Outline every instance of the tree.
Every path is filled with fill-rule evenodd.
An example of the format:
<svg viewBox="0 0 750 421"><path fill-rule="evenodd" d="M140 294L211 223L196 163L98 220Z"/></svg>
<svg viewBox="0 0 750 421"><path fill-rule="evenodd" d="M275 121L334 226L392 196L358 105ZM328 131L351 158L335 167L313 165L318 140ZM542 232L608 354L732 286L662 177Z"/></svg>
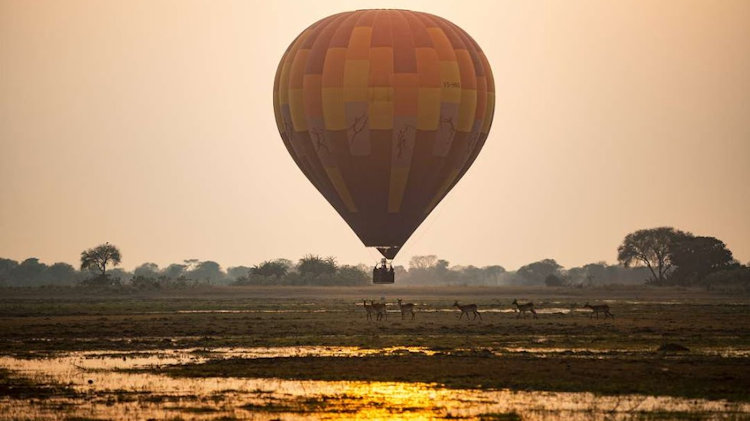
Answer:
<svg viewBox="0 0 750 421"><path fill-rule="evenodd" d="M286 267L288 271L294 268L294 262L288 259L284 258L278 258L273 261L279 263Z"/></svg>
<svg viewBox="0 0 750 421"><path fill-rule="evenodd" d="M166 267L163 272L164 276L168 279L172 279L173 280L181 278L185 276L187 269L187 265L174 263Z"/></svg>
<svg viewBox="0 0 750 421"><path fill-rule="evenodd" d="M497 285L500 281L502 275L507 271L502 266L498 265L491 265L485 267L481 269L484 275L484 279L486 284L493 285Z"/></svg>
<svg viewBox="0 0 750 421"><path fill-rule="evenodd" d="M18 262L12 259L0 258L0 285L7 285L11 284L12 276L13 272L18 266Z"/></svg>
<svg viewBox="0 0 750 421"><path fill-rule="evenodd" d="M506 272L505 268L499 265L491 265L483 268L487 275L493 277L497 277Z"/></svg>
<svg viewBox="0 0 750 421"><path fill-rule="evenodd" d="M708 290L720 290L743 293L745 294L750 293L750 265L746 266L738 265L733 265L726 269L721 269L707 275L701 282Z"/></svg>
<svg viewBox="0 0 750 421"><path fill-rule="evenodd" d="M599 262L597 263L592 263L584 265L583 268L585 271L585 281L586 285L601 284L611 283L611 278L610 274L608 270L609 266L604 262Z"/></svg>
<svg viewBox="0 0 750 421"><path fill-rule="evenodd" d="M671 253L671 262L676 267L672 275L676 283L687 284L693 284L702 280L709 274L729 267L735 263L731 251L727 249L725 244L721 241L713 237L686 237L673 245Z"/></svg>
<svg viewBox="0 0 750 421"><path fill-rule="evenodd" d="M250 267L244 266L240 266L228 267L226 271L228 278L232 279L237 280L241 278L245 279L251 271L253 269Z"/></svg>
<svg viewBox="0 0 750 421"><path fill-rule="evenodd" d="M369 268L366 268L355 266L344 265L339 267L336 273L335 285L367 285L370 281Z"/></svg>
<svg viewBox="0 0 750 421"><path fill-rule="evenodd" d="M81 254L81 270L95 270L99 271L101 277L106 277L106 271L107 265L118 266L121 260L121 255L119 249L113 245L106 243L84 251Z"/></svg>
<svg viewBox="0 0 750 421"><path fill-rule="evenodd" d="M107 277L112 279L116 285L121 281L129 280L133 278L133 274L124 269L120 268L113 268L108 271Z"/></svg>
<svg viewBox="0 0 750 421"><path fill-rule="evenodd" d="M47 282L53 285L73 285L78 279L78 274L74 267L66 263L59 262L49 266L46 270L46 274Z"/></svg>
<svg viewBox="0 0 750 421"><path fill-rule="evenodd" d="M250 274L276 278L277 280L281 278L286 275L288 269L287 265L283 262L279 261L266 261L254 266L250 270Z"/></svg>
<svg viewBox="0 0 750 421"><path fill-rule="evenodd" d="M553 274L557 274L562 267L553 259L546 259L539 261L523 266L517 270L516 274L530 284L542 284L549 275Z"/></svg>
<svg viewBox="0 0 750 421"><path fill-rule="evenodd" d="M626 267L643 265L648 268L652 276L651 282L664 283L674 267L672 262L671 255L673 245L691 235L670 227L659 227L657 228L640 230L627 235L622 243L618 248L618 261Z"/></svg>
<svg viewBox="0 0 750 421"><path fill-rule="evenodd" d="M335 258L329 257L324 259L316 255L309 254L300 259L297 268L300 274L304 276L307 275L316 277L322 275L334 275L337 269Z"/></svg>
<svg viewBox="0 0 750 421"><path fill-rule="evenodd" d="M12 279L16 285L33 286L44 284L44 276L47 268L46 264L39 262L39 258L28 258L19 264L12 272Z"/></svg>
<svg viewBox="0 0 750 421"><path fill-rule="evenodd" d="M195 269L200 262L200 260L198 259L186 259L183 261L185 265L185 272L189 272Z"/></svg>
<svg viewBox="0 0 750 421"><path fill-rule="evenodd" d="M413 269L427 269L436 265L438 259L436 255L428 255L424 256L413 256L410 260L409 266L410 270Z"/></svg>
<svg viewBox="0 0 750 421"><path fill-rule="evenodd" d="M435 271L439 273L444 273L448 271L449 265L449 261L442 259L438 259L434 266L435 267Z"/></svg>
<svg viewBox="0 0 750 421"><path fill-rule="evenodd" d="M159 275L159 268L157 264L148 262L142 264L134 269L134 276L137 277L147 279L157 279Z"/></svg>
<svg viewBox="0 0 750 421"><path fill-rule="evenodd" d="M215 283L225 278L224 274L219 264L213 261L202 261L197 264L193 270L189 272L189 276L193 279L198 280L204 280L210 283Z"/></svg>
<svg viewBox="0 0 750 421"><path fill-rule="evenodd" d="M564 286L565 284L565 280L561 277L554 274L549 274L545 279L545 285L549 287L553 287Z"/></svg>
<svg viewBox="0 0 750 421"><path fill-rule="evenodd" d="M587 271L582 267L574 267L567 270L565 274L567 278L571 285L581 286L589 282Z"/></svg>

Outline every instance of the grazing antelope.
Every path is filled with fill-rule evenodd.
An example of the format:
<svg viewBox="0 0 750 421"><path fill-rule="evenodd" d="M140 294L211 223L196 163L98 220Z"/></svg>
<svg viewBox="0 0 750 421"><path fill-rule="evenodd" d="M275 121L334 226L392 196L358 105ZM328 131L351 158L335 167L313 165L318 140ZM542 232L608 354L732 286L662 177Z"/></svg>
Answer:
<svg viewBox="0 0 750 421"><path fill-rule="evenodd" d="M367 304L366 300L363 300L363 305L366 312L367 320L371 320L372 319L372 315L374 311L372 305L368 304Z"/></svg>
<svg viewBox="0 0 750 421"><path fill-rule="evenodd" d="M525 304L519 304L515 298L512 303L516 308L516 312L518 312L517 318L519 318L527 312L531 312L534 318L538 318L536 311L535 311L533 302L523 303Z"/></svg>
<svg viewBox="0 0 750 421"><path fill-rule="evenodd" d="M404 304L400 298L397 300L401 312L402 320L404 319L405 315L409 314L410 312L411 316L411 319L414 320L415 316L414 308L414 304L412 303L408 303Z"/></svg>
<svg viewBox="0 0 750 421"><path fill-rule="evenodd" d="M465 313L467 316L467 321L468 321L470 311L474 316L472 320L475 320L478 316L482 320L481 314L478 312L476 304L461 305L460 306L456 300L452 306L458 308L461 312L459 319L460 320Z"/></svg>
<svg viewBox="0 0 750 421"><path fill-rule="evenodd" d="M387 321L387 313L386 304L384 303L375 303L375 302L371 300L371 307L373 312L375 312L376 316L376 320L381 321L384 316Z"/></svg>
<svg viewBox="0 0 750 421"><path fill-rule="evenodd" d="M604 318L611 317L614 319L614 315L609 311L609 307L607 304L597 305L591 305L587 302L583 307L593 310L589 317L593 317L595 313L597 320L599 317L599 312L604 313Z"/></svg>

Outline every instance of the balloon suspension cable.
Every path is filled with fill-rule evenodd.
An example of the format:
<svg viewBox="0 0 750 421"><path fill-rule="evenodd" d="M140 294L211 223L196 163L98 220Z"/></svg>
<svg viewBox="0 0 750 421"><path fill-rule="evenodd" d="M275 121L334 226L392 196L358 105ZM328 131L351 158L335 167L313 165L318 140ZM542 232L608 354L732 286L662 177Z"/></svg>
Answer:
<svg viewBox="0 0 750 421"><path fill-rule="evenodd" d="M396 256L400 250L400 246L377 246L376 248L383 256L384 257L389 260L393 260Z"/></svg>

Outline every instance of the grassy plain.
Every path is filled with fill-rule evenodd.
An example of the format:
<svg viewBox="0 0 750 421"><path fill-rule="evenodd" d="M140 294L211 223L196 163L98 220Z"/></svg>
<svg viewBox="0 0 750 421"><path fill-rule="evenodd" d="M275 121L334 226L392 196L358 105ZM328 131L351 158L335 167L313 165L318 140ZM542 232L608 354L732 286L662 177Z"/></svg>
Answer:
<svg viewBox="0 0 750 421"><path fill-rule="evenodd" d="M209 350L218 347L354 346L366 348L421 347L412 351L348 357L319 356L215 359L204 362L152 368L148 371L179 377L270 377L290 379L426 382L461 388L590 392L613 395L635 393L750 402L750 297L718 295L699 290L623 287L584 289L555 288L469 287L412 288L375 286L354 288L277 287L220 287L139 293L97 292L66 289L8 289L0 293L0 354L31 358L78 350L134 351L194 348ZM387 321L367 321L361 301L382 298L391 306ZM478 304L483 320L460 320L450 306L455 301ZM540 312L539 318L518 318L509 305L515 297L520 301L533 300ZM616 319L591 319L581 306L585 303L608 303ZM416 320L402 320L395 304L397 297L417 304ZM659 347L674 342L690 349L686 352L662 352Z"/></svg>

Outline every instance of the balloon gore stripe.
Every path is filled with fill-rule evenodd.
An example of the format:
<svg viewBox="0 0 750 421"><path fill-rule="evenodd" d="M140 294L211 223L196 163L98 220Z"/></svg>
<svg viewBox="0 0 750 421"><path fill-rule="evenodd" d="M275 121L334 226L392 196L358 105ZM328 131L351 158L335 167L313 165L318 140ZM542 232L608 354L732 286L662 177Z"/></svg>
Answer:
<svg viewBox="0 0 750 421"><path fill-rule="evenodd" d="M366 246L379 247L386 257L392 258L420 224L462 177L477 157L488 135L494 110L494 83L487 59L475 41L459 27L442 18L425 13L402 10L361 10L333 15L311 25L294 40L282 57L276 73L273 96L276 121L285 146L300 169L350 226Z"/></svg>

